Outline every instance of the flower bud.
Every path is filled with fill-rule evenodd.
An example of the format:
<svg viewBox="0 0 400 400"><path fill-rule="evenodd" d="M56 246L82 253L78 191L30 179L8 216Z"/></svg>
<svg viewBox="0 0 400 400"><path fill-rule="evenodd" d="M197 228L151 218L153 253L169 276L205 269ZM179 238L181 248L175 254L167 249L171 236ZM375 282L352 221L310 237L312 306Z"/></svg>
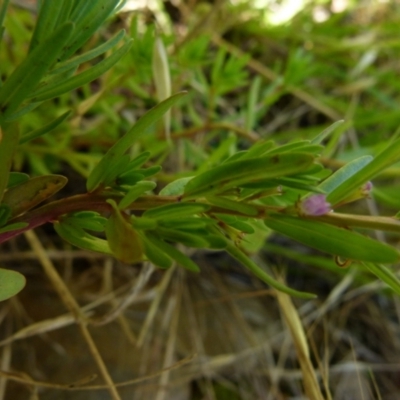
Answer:
<svg viewBox="0 0 400 400"><path fill-rule="evenodd" d="M349 195L349 196L345 198L337 204L334 204L335 208L358 200L364 198L370 198L370 193L372 192L373 186L372 182L368 181L356 190Z"/></svg>

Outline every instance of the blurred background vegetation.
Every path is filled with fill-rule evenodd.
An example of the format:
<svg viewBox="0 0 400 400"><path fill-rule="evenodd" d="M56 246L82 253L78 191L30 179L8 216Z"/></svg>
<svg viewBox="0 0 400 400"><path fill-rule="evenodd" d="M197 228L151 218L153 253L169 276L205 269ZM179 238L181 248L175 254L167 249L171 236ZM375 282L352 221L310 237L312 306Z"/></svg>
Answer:
<svg viewBox="0 0 400 400"><path fill-rule="evenodd" d="M208 0L127 1L125 7L88 43L89 48L108 39L122 27L134 38L132 50L107 75L71 94L39 107L21 122L22 132L37 129L72 108L74 114L54 132L22 146L13 168L35 175L60 172L71 179L64 194L83 193L86 177L105 151L147 110L158 102L152 66L154 40L157 34L167 47L173 93L187 89L187 99L171 111L171 146L160 126L141 139L134 150L151 152L149 165L162 163L164 168L157 176L160 187L195 170L202 171L265 137L282 144L294 139L310 139L337 120L346 120L324 151L321 162L333 170L357 156L377 153L398 130L400 118L399 100L400 40L398 33L400 5L397 1ZM90 315L108 315L90 328L115 384L125 382L118 390L122 399L216 399L306 399L308 378L299 358L295 335L285 321L302 318L310 354L323 399L398 399L400 395L400 303L397 297L358 265L340 269L334 260L277 236L261 231L243 238L248 251L254 252L258 263L285 277L291 287L319 294L316 301L295 301L293 309L224 254L200 251L192 254L203 270L199 276L173 268L166 272L155 271L150 265L128 267L104 256L70 248L55 235L50 226L37 231L49 258L61 272L71 292ZM15 370L14 376L0 375L0 399L109 399L99 380L90 379L98 370L87 352L85 342L42 272L34 251L22 237L1 246L0 263L20 270L29 280L23 293L1 305L1 370ZM8 74L25 55L33 26L35 2L17 0L10 6L1 58L2 70ZM400 165L388 169L374 184L373 199L351 206L372 214L393 215L400 209L399 185ZM397 238L376 233L378 239L396 243ZM117 303L125 306L112 312Z"/></svg>

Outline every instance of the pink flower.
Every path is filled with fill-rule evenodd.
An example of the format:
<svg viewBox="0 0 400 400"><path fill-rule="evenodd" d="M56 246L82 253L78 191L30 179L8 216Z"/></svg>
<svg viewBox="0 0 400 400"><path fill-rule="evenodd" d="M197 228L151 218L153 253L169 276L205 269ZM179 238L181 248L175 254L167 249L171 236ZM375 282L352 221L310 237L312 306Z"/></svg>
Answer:
<svg viewBox="0 0 400 400"><path fill-rule="evenodd" d="M320 216L326 214L331 211L331 204L326 201L326 195L322 194L316 194L318 195L313 195L303 200L299 205L299 212L304 215L313 216Z"/></svg>

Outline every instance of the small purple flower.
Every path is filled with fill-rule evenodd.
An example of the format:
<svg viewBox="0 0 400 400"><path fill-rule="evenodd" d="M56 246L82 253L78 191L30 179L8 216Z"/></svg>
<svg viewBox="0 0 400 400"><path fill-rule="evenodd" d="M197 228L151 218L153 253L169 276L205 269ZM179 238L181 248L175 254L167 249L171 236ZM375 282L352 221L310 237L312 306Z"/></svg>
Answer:
<svg viewBox="0 0 400 400"><path fill-rule="evenodd" d="M299 205L299 212L304 215L313 216L320 216L326 214L331 211L331 204L326 201L326 195L322 194L316 194L318 195L313 195L303 200Z"/></svg>

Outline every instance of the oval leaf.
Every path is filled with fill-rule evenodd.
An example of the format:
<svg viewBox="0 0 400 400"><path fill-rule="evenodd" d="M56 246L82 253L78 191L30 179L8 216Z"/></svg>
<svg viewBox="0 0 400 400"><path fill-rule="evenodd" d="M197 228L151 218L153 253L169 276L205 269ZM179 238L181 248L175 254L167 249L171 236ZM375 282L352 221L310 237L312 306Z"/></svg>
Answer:
<svg viewBox="0 0 400 400"><path fill-rule="evenodd" d="M143 257L143 248L141 240L139 236L130 223L124 217L113 200L108 200L108 202L113 208L111 215L107 221L105 228L106 237L110 247L116 258L121 261L128 264L136 263L142 261Z"/></svg>
<svg viewBox="0 0 400 400"><path fill-rule="evenodd" d="M67 178L60 175L47 175L43 176L35 177L17 186L12 187L5 192L2 203L8 205L11 209L12 217L16 216L34 207L53 195L66 185L67 181Z"/></svg>
<svg viewBox="0 0 400 400"><path fill-rule="evenodd" d="M0 269L0 302L14 296L21 291L24 287L26 283L25 277L21 274L15 271L4 269Z"/></svg>

